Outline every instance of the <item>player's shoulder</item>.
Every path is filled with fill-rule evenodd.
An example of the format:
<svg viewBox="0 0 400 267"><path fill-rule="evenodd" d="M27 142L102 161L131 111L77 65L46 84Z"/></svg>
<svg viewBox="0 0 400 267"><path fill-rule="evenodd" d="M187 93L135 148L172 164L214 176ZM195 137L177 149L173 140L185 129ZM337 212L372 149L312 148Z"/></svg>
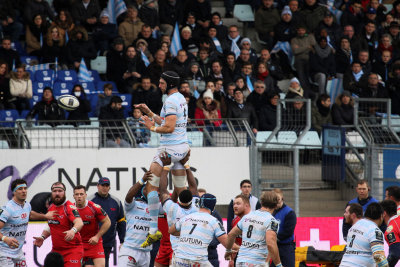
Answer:
<svg viewBox="0 0 400 267"><path fill-rule="evenodd" d="M102 208L101 205L97 204L92 201L88 200L88 206L93 208L100 209Z"/></svg>
<svg viewBox="0 0 400 267"><path fill-rule="evenodd" d="M68 208L66 209L77 210L77 208L74 203L70 202L72 201L67 200L64 204L64 207Z"/></svg>

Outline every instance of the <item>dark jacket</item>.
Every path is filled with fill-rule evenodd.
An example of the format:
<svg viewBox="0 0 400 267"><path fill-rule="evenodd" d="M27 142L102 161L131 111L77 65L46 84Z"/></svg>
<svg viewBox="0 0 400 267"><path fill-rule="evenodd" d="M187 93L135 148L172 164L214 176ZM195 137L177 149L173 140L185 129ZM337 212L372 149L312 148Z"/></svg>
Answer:
<svg viewBox="0 0 400 267"><path fill-rule="evenodd" d="M336 73L339 73L344 74L348 69L350 65L350 56L346 56L348 55L340 48L339 47L336 51L335 55L335 59ZM355 56L353 52L352 51L352 54L353 60Z"/></svg>
<svg viewBox="0 0 400 267"><path fill-rule="evenodd" d="M322 6L316 1L314 5L310 6L306 4L305 4L300 12L302 16L303 20L303 22L306 26L309 32L314 32L316 28L317 28L320 21L324 18L324 14L326 13L327 9L325 6Z"/></svg>
<svg viewBox="0 0 400 267"><path fill-rule="evenodd" d="M258 129L258 119L254 108L251 103L245 102L243 102L243 108L238 107L240 104L236 102L232 102L228 108L227 118L240 118L247 119L248 123L249 123L250 127L257 129Z"/></svg>
<svg viewBox="0 0 400 267"><path fill-rule="evenodd" d="M124 62L125 57L123 49L120 53L114 49L110 49L106 56L107 63L107 67L106 74L107 80L116 82L117 88L123 88L123 80L122 78L125 71L125 65L120 63Z"/></svg>
<svg viewBox="0 0 400 267"><path fill-rule="evenodd" d="M309 62L310 69L310 73L311 75L315 75L317 73L323 73L328 76L333 77L336 75L335 57L333 53L332 52L325 58L320 57L316 52L310 52L310 57L309 55L310 61Z"/></svg>
<svg viewBox="0 0 400 267"><path fill-rule="evenodd" d="M85 124L90 124L90 122L88 114L91 110L91 106L90 102L87 98L85 92L83 91L78 99L79 101L79 107L75 110L69 112L68 120L74 121L75 120L80 120L85 122L72 123L70 123L74 125Z"/></svg>
<svg viewBox="0 0 400 267"><path fill-rule="evenodd" d="M363 26L363 22L364 18L363 12L362 12L358 14L354 14L352 7L351 6L345 10L342 15L340 21L341 19L341 26L343 27L347 25L351 25L353 26L356 33L359 33L361 30Z"/></svg>
<svg viewBox="0 0 400 267"><path fill-rule="evenodd" d="M82 0L77 0L71 9L71 13L72 17L77 25L81 25L88 29L88 30L93 28L93 25L88 24L86 21L88 18L92 18L94 17L98 19L100 15L101 9L98 0L90 0L89 4L86 9L83 4Z"/></svg>
<svg viewBox="0 0 400 267"><path fill-rule="evenodd" d="M174 26L177 21L180 25L183 21L184 14L183 9L185 5L184 1L178 0L177 0L175 5L174 6L170 4L168 0L160 0L159 3L159 12L160 24L168 24Z"/></svg>
<svg viewBox="0 0 400 267"><path fill-rule="evenodd" d="M361 77L358 82L356 81L352 72L351 69L348 69L344 75L343 80L343 86L344 90L350 91L350 92L355 94L358 95L360 94L362 87L363 87L367 84L368 76L368 75L364 73Z"/></svg>
<svg viewBox="0 0 400 267"><path fill-rule="evenodd" d="M294 232L297 222L297 217L295 212L289 207L285 204L283 204L282 207L274 211L272 215L280 222L278 234L277 236L278 246L281 244L286 244L290 242L293 242Z"/></svg>
<svg viewBox="0 0 400 267"><path fill-rule="evenodd" d="M383 81L384 82L386 82L389 78L392 66L392 61L387 62L389 63L384 63L380 58L372 65L372 72L375 73L379 74Z"/></svg>
<svg viewBox="0 0 400 267"><path fill-rule="evenodd" d="M153 55L155 54L157 50L159 45L157 39L154 39L152 36L152 34L149 38L145 38L142 34L141 31L138 35L137 39L134 40L133 45L137 46L136 45L137 41L141 39L145 40L146 41L148 45L148 49Z"/></svg>
<svg viewBox="0 0 400 267"><path fill-rule="evenodd" d="M275 26L274 30L275 34L275 37L277 41L285 42L289 42L290 44L290 40L296 36L296 25L292 20L289 22L288 23L282 20L276 25Z"/></svg>
<svg viewBox="0 0 400 267"><path fill-rule="evenodd" d="M368 86L362 88L359 97L362 98L389 98L389 95L387 89L380 83L378 83L378 87L376 88L374 88L369 85L366 85Z"/></svg>
<svg viewBox="0 0 400 267"><path fill-rule="evenodd" d="M4 106L2 107L8 109L9 102L13 97L11 96L9 82L11 80L3 75L0 75L0 106Z"/></svg>
<svg viewBox="0 0 400 267"><path fill-rule="evenodd" d="M339 97L336 99L336 103L333 104L331 112L332 112L332 120L334 125L353 125L354 123L354 113L353 100L351 100L350 104L345 105L340 102Z"/></svg>
<svg viewBox="0 0 400 267"><path fill-rule="evenodd" d="M325 125L332 124L332 117L330 107L327 108L323 106L322 105L320 101L316 101L316 105L313 105L311 110L312 128L313 128L320 134L322 131L322 126Z"/></svg>
<svg viewBox="0 0 400 267"><path fill-rule="evenodd" d="M76 62L81 62L81 59L84 58L86 65L90 67L90 60L97 58L97 52L95 47L92 41L88 40L88 36L86 30L81 27L76 26L71 34L71 40L68 42L66 50L67 56L67 60L68 64L72 65ZM77 39L76 35L80 31L83 35L82 39Z"/></svg>
<svg viewBox="0 0 400 267"><path fill-rule="evenodd" d="M330 43L335 49L337 48L336 46L339 41L340 37L341 37L342 31L341 27L335 22L331 23L333 24L329 26L327 24L326 25L322 19L319 24L315 31L315 35L317 39L320 37L320 33L322 29L326 29L327 32L330 40L329 44Z"/></svg>
<svg viewBox="0 0 400 267"><path fill-rule="evenodd" d="M66 64L66 56L65 58L66 47L64 41L56 41L52 40L49 45L49 43L47 42L43 42L43 45L44 44L42 49L43 53L42 54L44 63L53 63L55 62L55 58L57 58L58 62L58 64Z"/></svg>
<svg viewBox="0 0 400 267"><path fill-rule="evenodd" d="M50 101L46 101L42 99L40 102L36 103L32 110L28 113L27 118L27 119L31 119L38 115L38 119L39 121L44 120L55 121L59 120L63 120L65 119L65 115L64 110L59 107L57 102L54 98ZM53 122L47 124L54 126L58 124L59 123ZM45 124L44 122L40 122L40 124Z"/></svg>
<svg viewBox="0 0 400 267"><path fill-rule="evenodd" d="M48 17L50 20L54 20L54 12L47 1L39 1L41 2L34 0L28 0L26 4L25 5L24 14L24 18L25 22L29 22L32 21L34 16L38 14L41 14L45 21Z"/></svg>
<svg viewBox="0 0 400 267"><path fill-rule="evenodd" d="M258 33L264 35L269 34L269 33L274 31L274 28L279 22L281 20L279 12L276 8L272 7L270 8L266 8L265 6L261 6L256 12L254 16L255 16L255 28Z"/></svg>
<svg viewBox="0 0 400 267"><path fill-rule="evenodd" d="M290 130L288 129L295 131L298 136L305 127L307 122L306 109L306 104L305 102L301 109L298 109L294 108L293 103L287 103L286 108L282 115L282 130Z"/></svg>
<svg viewBox="0 0 400 267"><path fill-rule="evenodd" d="M115 197L110 195L110 193L107 197L103 197L96 193L88 198L88 199L101 206L106 213L110 217L111 225L107 232L102 236L103 242L103 247L113 247L115 242L116 232L118 232L119 240L122 244L124 241L126 230L126 222L123 205L120 200Z"/></svg>
<svg viewBox="0 0 400 267"><path fill-rule="evenodd" d="M154 61L147 67L146 73L147 71L147 74L150 78L152 83L155 84L159 84L159 80L162 73L168 70L174 71L174 70L173 66L167 63L166 63L162 66L156 63L158 62Z"/></svg>
<svg viewBox="0 0 400 267"><path fill-rule="evenodd" d="M155 113L159 115L163 104L162 103L162 94L161 90L157 87L153 86L148 90L144 90L140 85L133 91L132 96L132 104L137 104L144 103Z"/></svg>
<svg viewBox="0 0 400 267"><path fill-rule="evenodd" d="M185 2L186 6L184 13L184 14L188 14L189 12L194 13L196 20L205 21L210 21L211 19L211 2L210 0L206 0L202 2L200 2L197 0L190 0Z"/></svg>
<svg viewBox="0 0 400 267"><path fill-rule="evenodd" d="M248 95L246 99L246 101L252 104L257 114L259 114L260 111L262 107L267 105L269 103L268 98L268 94L267 90L269 89L266 89L263 94L258 94L255 90Z"/></svg>
<svg viewBox="0 0 400 267"><path fill-rule="evenodd" d="M268 103L262 107L261 108L258 114L259 122L259 131L272 131L275 129L277 122L277 106L272 105L268 100Z"/></svg>
<svg viewBox="0 0 400 267"><path fill-rule="evenodd" d="M17 51L16 51L12 49L7 50L1 47L0 48L0 58L7 62L9 72L11 69L12 71L13 63L15 63L15 67L19 65L20 65L21 61L20 60L20 56Z"/></svg>
<svg viewBox="0 0 400 267"><path fill-rule="evenodd" d="M209 245L207 249L208 251L208 260L209 260L211 264L213 261L217 261L218 263L218 256L217 247L220 243L216 237L214 235L213 239ZM222 219L220 215L217 210L213 210L215 211L212 211L211 215L217 219L220 223L222 226Z"/></svg>
<svg viewBox="0 0 400 267"><path fill-rule="evenodd" d="M142 5L139 11L138 15L142 22L150 26L152 29L156 27L156 26L160 26L160 21L158 13L156 8L151 8L145 5Z"/></svg>
<svg viewBox="0 0 400 267"><path fill-rule="evenodd" d="M100 109L99 119L101 125L106 128L109 127L113 128L111 129L107 129L107 133L106 134L108 139L114 140L118 138L122 138L120 129L122 126L122 122L120 121L125 119L124 114L124 108L118 109L120 110L115 110L111 108L111 103L108 103L110 104L101 108Z"/></svg>
<svg viewBox="0 0 400 267"><path fill-rule="evenodd" d="M400 77L393 77L388 80L387 85L388 90L390 98L391 98L391 103L392 111L391 109L392 114L396 114L400 115Z"/></svg>

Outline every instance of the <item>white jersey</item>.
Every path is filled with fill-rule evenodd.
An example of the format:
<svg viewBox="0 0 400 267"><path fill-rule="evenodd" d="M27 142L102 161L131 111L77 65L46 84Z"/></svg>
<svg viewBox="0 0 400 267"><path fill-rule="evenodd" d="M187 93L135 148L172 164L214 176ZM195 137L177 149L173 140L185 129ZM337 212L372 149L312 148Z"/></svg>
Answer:
<svg viewBox="0 0 400 267"><path fill-rule="evenodd" d="M208 262L208 253L207 249L214 236L218 238L226 233L223 226L216 218L209 214L204 212L195 212L184 217L175 223L175 227L180 233L179 241L177 249L174 253L177 258L199 262Z"/></svg>
<svg viewBox="0 0 400 267"><path fill-rule="evenodd" d="M237 226L242 232L242 243L240 247L238 257L236 262L239 263L264 264L268 255L268 250L266 240L266 231L273 231L277 234L279 227L279 223L269 212L260 210L256 210L251 212L243 217L238 223Z"/></svg>
<svg viewBox="0 0 400 267"><path fill-rule="evenodd" d="M26 202L23 206L17 203L13 200L9 200L7 204L0 209L0 220L6 225L0 230L3 235L8 237L12 237L19 241L19 248L12 249L4 242L0 242L0 256L12 258L21 258L21 254L23 258L22 248L25 242L25 237L28 226L29 218L31 210L31 205Z"/></svg>
<svg viewBox="0 0 400 267"><path fill-rule="evenodd" d="M341 262L340 267L352 267L356 266L363 267L375 267L376 265L375 261L374 261L371 247L371 243L378 243L383 245L383 234L375 223L367 219L361 219L350 228L348 234L346 250Z"/></svg>
<svg viewBox="0 0 400 267"><path fill-rule="evenodd" d="M187 132L187 128L188 108L185 97L181 93L177 92L168 96L163 105L160 115L162 119L161 125L165 125L165 118L171 115L176 115L177 118L175 128L173 132L168 134L161 134L160 141L160 145L174 145L179 144L188 143Z"/></svg>
<svg viewBox="0 0 400 267"><path fill-rule="evenodd" d="M191 207L187 209L183 208L177 203L174 202L170 199L166 200L163 204L163 208L167 214L167 218L168 226L171 226L184 217L192 213L200 211L199 210L199 197L195 196L194 198L193 196ZM179 237L174 236L170 234L170 240L172 248L175 251L177 248L179 240Z"/></svg>

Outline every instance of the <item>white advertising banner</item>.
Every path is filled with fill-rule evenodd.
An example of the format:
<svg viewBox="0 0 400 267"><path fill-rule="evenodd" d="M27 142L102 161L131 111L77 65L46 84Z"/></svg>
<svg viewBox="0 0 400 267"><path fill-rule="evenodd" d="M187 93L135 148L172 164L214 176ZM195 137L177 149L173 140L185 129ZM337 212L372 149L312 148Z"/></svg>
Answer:
<svg viewBox="0 0 400 267"><path fill-rule="evenodd" d="M6 150L2 150L0 154L0 196L7 196L2 198L2 205L13 196L9 188L12 179L23 178L28 182L28 202L36 194L40 192L50 192L51 183L61 180L67 187L67 199L73 200L72 195L72 187L78 184L85 185L88 189L88 195L97 193L97 183L100 177L108 177L111 182L111 194L123 200L130 187L143 176L145 170L149 168L151 162L157 150L153 148L141 148L121 149L82 149ZM200 187L217 196L217 204L229 204L230 200L240 192L239 187L240 180L249 179L249 151L247 147L220 148L192 148L191 156L189 163L199 183Z"/></svg>

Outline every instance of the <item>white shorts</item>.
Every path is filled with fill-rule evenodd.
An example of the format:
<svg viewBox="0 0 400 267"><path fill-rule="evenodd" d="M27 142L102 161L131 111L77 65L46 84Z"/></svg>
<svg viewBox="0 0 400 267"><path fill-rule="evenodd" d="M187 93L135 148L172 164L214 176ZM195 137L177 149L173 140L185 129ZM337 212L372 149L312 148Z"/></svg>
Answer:
<svg viewBox="0 0 400 267"><path fill-rule="evenodd" d="M153 158L153 162L157 162L160 166L164 166L159 156L161 154L165 152L167 152L170 156L171 154L171 163L175 163L171 169L184 169L184 167L179 161L183 159L186 155L190 149L189 144L185 143L181 144L175 145L164 145L159 147L157 151L157 155Z"/></svg>
<svg viewBox="0 0 400 267"><path fill-rule="evenodd" d="M0 256L0 266L3 267L26 267L27 265L25 259L26 258L13 258L2 256Z"/></svg>
<svg viewBox="0 0 400 267"><path fill-rule="evenodd" d="M172 258L172 264L169 266L176 267L213 267L213 265L208 261L193 261L185 259L183 259L175 257L175 253Z"/></svg>
<svg viewBox="0 0 400 267"><path fill-rule="evenodd" d="M148 267L150 264L150 251L143 251L135 249L132 249L122 246L119 253L118 260L118 267Z"/></svg>
<svg viewBox="0 0 400 267"><path fill-rule="evenodd" d="M268 267L269 265L269 263L257 264L253 264L245 262L239 262L241 263L236 263L236 266L239 267Z"/></svg>

